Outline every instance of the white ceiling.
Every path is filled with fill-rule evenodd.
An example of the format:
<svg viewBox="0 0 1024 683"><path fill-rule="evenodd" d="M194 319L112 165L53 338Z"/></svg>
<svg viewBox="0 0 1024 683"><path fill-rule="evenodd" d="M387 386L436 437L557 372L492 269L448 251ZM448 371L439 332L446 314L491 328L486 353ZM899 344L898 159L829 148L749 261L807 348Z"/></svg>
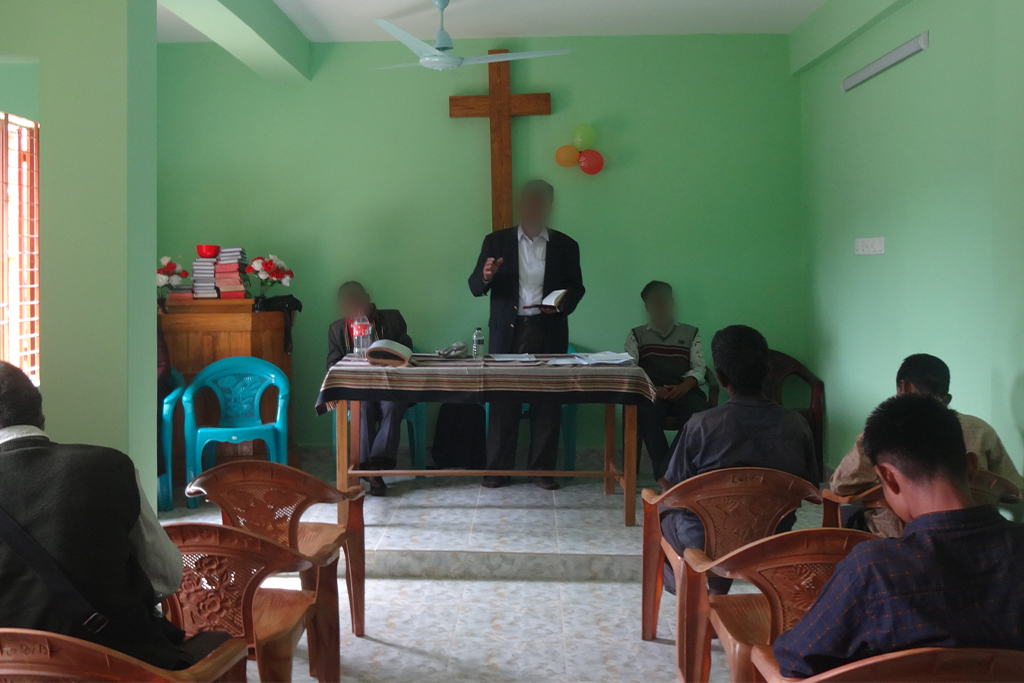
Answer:
<svg viewBox="0 0 1024 683"><path fill-rule="evenodd" d="M485 38L606 35L667 35L713 33L788 33L826 0L452 0L445 15L447 31L455 38ZM438 13L430 0L274 0L310 40L317 42L374 41L390 39L372 20L376 18L388 19L422 39L431 39L438 26ZM207 40L204 35L158 4L158 39L162 42L190 42Z"/></svg>

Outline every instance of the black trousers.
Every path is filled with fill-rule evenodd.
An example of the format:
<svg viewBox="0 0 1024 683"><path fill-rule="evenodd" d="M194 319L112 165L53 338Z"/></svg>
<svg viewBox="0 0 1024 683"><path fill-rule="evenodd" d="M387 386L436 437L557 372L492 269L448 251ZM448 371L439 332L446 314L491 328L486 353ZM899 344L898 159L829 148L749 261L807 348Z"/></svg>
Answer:
<svg viewBox="0 0 1024 683"><path fill-rule="evenodd" d="M711 408L706 396L700 388L695 388L677 400L671 401L656 399L653 403L641 404L638 408L638 425L640 434L651 458L656 480L664 476L669 464L669 444L663 429L663 423L667 417L677 418L681 427L693 414Z"/></svg>
<svg viewBox="0 0 1024 683"><path fill-rule="evenodd" d="M360 466L369 469L392 469L396 466L398 449L400 444L400 433L402 420L409 404L405 402L381 401L362 401L360 405L361 410L360 441Z"/></svg>
<svg viewBox="0 0 1024 683"><path fill-rule="evenodd" d="M520 403L494 403L490 404L487 443L487 469L515 469L518 443L518 434L522 408ZM528 469L543 470L553 470L556 466L561 417L561 405L554 402L532 402L529 406L531 440L528 459ZM564 353L568 350L562 345L560 349L549 332L549 325L545 314L534 316L519 316L517 320L511 353Z"/></svg>

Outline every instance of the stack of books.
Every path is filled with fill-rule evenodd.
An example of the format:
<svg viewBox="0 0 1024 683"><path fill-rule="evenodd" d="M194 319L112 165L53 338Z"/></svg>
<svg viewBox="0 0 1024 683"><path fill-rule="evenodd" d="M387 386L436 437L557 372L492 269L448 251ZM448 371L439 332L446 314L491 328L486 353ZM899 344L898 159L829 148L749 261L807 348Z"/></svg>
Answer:
<svg viewBox="0 0 1024 683"><path fill-rule="evenodd" d="M237 247L233 248L221 248L215 268L216 286L222 299L246 299L246 289L242 280L242 275L248 263L244 248Z"/></svg>
<svg viewBox="0 0 1024 683"><path fill-rule="evenodd" d="M193 281L192 290L195 299L214 299L218 298L218 294L216 284L216 273L215 269L218 258L208 258L198 257L193 261L192 276Z"/></svg>
<svg viewBox="0 0 1024 683"><path fill-rule="evenodd" d="M192 286L185 284L171 287L168 293L167 298L168 301L189 301L194 299L193 295Z"/></svg>

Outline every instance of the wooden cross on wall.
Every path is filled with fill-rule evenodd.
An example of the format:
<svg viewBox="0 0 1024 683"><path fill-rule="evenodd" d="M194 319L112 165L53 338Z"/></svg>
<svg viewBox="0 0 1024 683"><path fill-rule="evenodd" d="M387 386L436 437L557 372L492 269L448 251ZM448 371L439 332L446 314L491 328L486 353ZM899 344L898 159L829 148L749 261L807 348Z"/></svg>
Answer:
<svg viewBox="0 0 1024 683"><path fill-rule="evenodd" d="M550 115L551 111L550 93L512 94L510 87L510 62L489 63L489 94L481 96L450 96L449 106L451 118L472 117L490 117L492 215L492 231L512 227L513 188L512 171L511 116ZM489 54L505 53L509 50L490 50Z"/></svg>

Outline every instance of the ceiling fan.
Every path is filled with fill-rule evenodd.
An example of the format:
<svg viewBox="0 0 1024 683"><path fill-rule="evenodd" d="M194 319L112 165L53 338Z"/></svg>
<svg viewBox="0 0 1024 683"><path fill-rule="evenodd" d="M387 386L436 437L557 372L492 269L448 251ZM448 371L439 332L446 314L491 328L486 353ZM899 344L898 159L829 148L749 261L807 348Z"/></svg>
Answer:
<svg viewBox="0 0 1024 683"><path fill-rule="evenodd" d="M572 52L568 49L505 53L476 56L463 58L450 54L453 44L451 37L444 29L444 11L449 4L449 0L431 0L440 12L440 27L436 35L432 46L385 20L377 18L376 23L417 55L419 61L384 67L384 69L399 68L419 65L439 71L447 71L464 65L479 64L561 55Z"/></svg>

